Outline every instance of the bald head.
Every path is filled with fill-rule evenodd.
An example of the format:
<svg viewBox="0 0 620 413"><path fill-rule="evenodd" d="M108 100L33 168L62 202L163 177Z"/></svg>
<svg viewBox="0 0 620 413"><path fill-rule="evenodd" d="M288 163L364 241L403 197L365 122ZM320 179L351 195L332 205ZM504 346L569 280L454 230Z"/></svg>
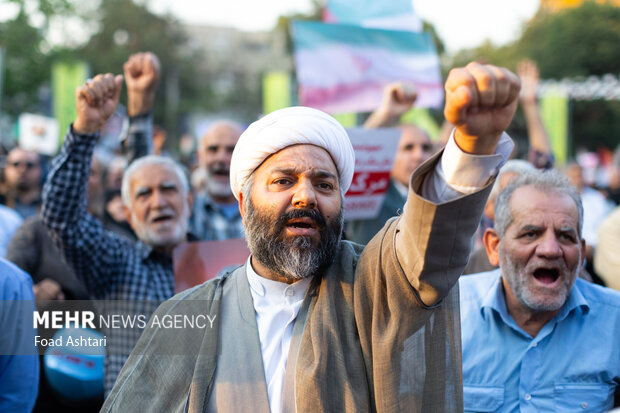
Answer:
<svg viewBox="0 0 620 413"><path fill-rule="evenodd" d="M229 172L232 153L237 142L243 130L238 124L228 121L219 121L212 124L203 136L200 141L197 154L200 165L205 171L207 176L206 183L206 190L210 197L217 202L226 203L234 202L235 199L230 188Z"/></svg>
<svg viewBox="0 0 620 413"><path fill-rule="evenodd" d="M402 131L394 163L391 173L391 178L405 186L408 186L410 177L414 170L430 157L433 152L432 144L429 135L422 129L414 125L402 125L399 127Z"/></svg>

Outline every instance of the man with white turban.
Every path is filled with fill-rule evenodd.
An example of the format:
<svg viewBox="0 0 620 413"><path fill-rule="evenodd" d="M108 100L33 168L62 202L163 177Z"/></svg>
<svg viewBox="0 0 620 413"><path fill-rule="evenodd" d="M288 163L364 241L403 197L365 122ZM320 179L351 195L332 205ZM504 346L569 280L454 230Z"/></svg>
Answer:
<svg viewBox="0 0 620 413"><path fill-rule="evenodd" d="M177 295L160 307L153 318L168 316L206 316L215 321L204 328L168 329L151 320L101 411L278 412L350 412L455 412L463 410L458 305L458 291L452 288L466 264L473 235L495 175L513 147L504 131L515 113L520 80L506 69L472 63L465 68L454 69L447 80L445 116L457 128L445 150L425 163L412 175L408 198L402 216L391 219L366 247L341 240L343 196L351 182L355 163L353 149L344 129L330 116L310 108L289 108L274 112L251 125L238 142L231 161L231 187L239 202L251 255L245 265L222 277Z"/></svg>

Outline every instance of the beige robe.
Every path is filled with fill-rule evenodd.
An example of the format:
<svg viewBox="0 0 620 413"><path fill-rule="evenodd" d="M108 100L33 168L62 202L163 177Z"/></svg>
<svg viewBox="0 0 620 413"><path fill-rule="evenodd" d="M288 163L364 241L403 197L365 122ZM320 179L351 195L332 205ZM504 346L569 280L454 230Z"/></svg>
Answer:
<svg viewBox="0 0 620 413"><path fill-rule="evenodd" d="M455 284L467 262L473 235L477 227L490 186L477 193L440 205L433 204L417 195L424 176L436 164L437 156L414 173L408 200L401 217L391 220L366 247L343 241L334 262L322 277L314 280L306 298L310 301L309 314L301 339L295 371L294 396L297 412L459 412L463 410L458 290ZM222 384L221 375L215 373L219 360L237 349L235 343L217 340L230 335L231 325L218 325L213 329L185 331L181 334L170 330L147 328L123 369L101 411L204 412L214 394L223 402L216 407L221 411L265 411L264 375L256 375L256 362L251 366L241 357L237 368L243 373L245 367L253 374L235 383ZM230 284L245 276L243 267L222 280L213 280L177 296L163 305L156 314L195 311L182 308L179 303L196 302L205 314L217 314L222 307L221 300L237 300L240 293ZM251 342L258 336L255 319L253 329L250 320ZM255 393L246 393L247 386L256 388ZM229 403L238 394L240 400ZM429 308L424 303L437 303ZM256 393L256 397L241 396Z"/></svg>

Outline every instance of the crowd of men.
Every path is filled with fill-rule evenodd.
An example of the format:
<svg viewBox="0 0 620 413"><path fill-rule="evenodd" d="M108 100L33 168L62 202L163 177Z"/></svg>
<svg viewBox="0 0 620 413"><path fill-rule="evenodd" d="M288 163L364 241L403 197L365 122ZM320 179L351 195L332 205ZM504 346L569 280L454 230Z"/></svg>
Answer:
<svg viewBox="0 0 620 413"><path fill-rule="evenodd" d="M417 125L398 124L399 118L416 104L416 89L399 82L386 86L381 104L365 121L365 128L396 127L401 133L387 191L378 215L372 220L346 220L344 198L353 176L356 156L346 131L334 118L316 109L296 107L277 110L246 127L225 119L213 123L197 142L193 172L172 159L163 146L166 132L153 125L152 109L161 70L157 56L147 52L129 56L121 75L98 74L75 90L76 116L56 157L46 164L40 154L17 147L6 154L0 187L0 255L0 292L4 300L29 300L38 306L49 300L91 300L103 316L117 308L97 307L101 302L121 302L125 312L153 317L146 328L108 330L103 397L80 404L62 399L54 391L37 355L0 355L0 411L249 411L440 411L606 411L619 405L620 363L620 297L619 288L620 208L600 192L585 185L577 163L558 170L536 105L537 70L534 62L521 62L516 75L504 68L474 63L451 71L446 81L445 118L450 130L436 142ZM251 254L245 264L203 284L176 294L172 251L183 243L244 238ZM128 131L116 157L105 165L96 152L100 133L117 108L124 87L127 91ZM529 160L509 160L514 146L506 131L520 103L528 123ZM207 314L216 322L205 329L167 329L152 323L161 315L197 316ZM34 332L0 310L0 323L13 346L26 342ZM615 177L620 188L620 149L615 156Z"/></svg>

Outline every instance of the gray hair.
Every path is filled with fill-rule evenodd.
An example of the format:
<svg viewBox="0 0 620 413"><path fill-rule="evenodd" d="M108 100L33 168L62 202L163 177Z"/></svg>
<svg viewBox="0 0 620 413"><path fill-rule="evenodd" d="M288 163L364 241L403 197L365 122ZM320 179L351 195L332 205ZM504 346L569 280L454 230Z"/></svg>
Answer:
<svg viewBox="0 0 620 413"><path fill-rule="evenodd" d="M142 168L149 166L159 166L168 167L174 171L180 183L183 196L186 197L189 192L189 183L184 168L179 164L173 160L167 157L155 155L148 155L133 161L125 171L123 175L121 189L121 195L123 204L127 206L131 206L130 182L133 175Z"/></svg>
<svg viewBox="0 0 620 413"><path fill-rule="evenodd" d="M620 170L620 146L619 144L614 153L613 162L613 166L614 164L615 168Z"/></svg>
<svg viewBox="0 0 620 413"><path fill-rule="evenodd" d="M511 159L506 162L504 166L502 166L493 186L493 187L489 196L488 202L495 203L497 200L499 195L502 190L500 187L500 181L502 176L508 173L513 173L519 175L519 176L527 172L535 171L535 167L529 162L524 160L518 159Z"/></svg>
<svg viewBox="0 0 620 413"><path fill-rule="evenodd" d="M245 183L242 189L243 199L244 197L243 203L246 210L248 209L249 205L254 178L254 174L252 173L248 178Z"/></svg>
<svg viewBox="0 0 620 413"><path fill-rule="evenodd" d="M568 178L556 170L543 171L536 170L525 172L518 178L513 181L500 193L495 208L495 228L501 240L513 219L510 203L511 198L516 189L526 186L532 186L543 192L568 195L573 199L578 211L578 232L579 238L581 238L583 222L583 207L581 199L576 187L570 184Z"/></svg>

